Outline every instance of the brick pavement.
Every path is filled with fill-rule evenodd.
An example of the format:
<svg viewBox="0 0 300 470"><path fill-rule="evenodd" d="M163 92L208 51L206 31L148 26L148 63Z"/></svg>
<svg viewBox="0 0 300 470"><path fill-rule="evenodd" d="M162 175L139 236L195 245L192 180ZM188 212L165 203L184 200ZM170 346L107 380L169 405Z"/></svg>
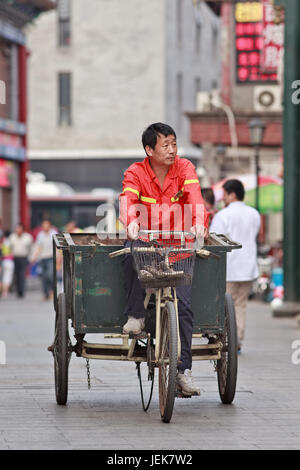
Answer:
<svg viewBox="0 0 300 470"><path fill-rule="evenodd" d="M16 300L12 294L6 301L0 301L0 340L6 341L7 365L0 365L0 449L155 449L300 449L300 365L292 365L291 358L293 341L300 338L300 330L293 319L273 318L268 305L250 301L248 309L246 339L243 352L239 359L239 370L237 392L233 405L221 405L217 389L217 381L212 364L206 361L194 363L193 374L201 389L201 396L186 400L176 400L171 424L162 423L159 415L157 391L157 380L151 406L147 413L142 411L137 378L134 364L115 361L91 361L92 390L87 390L85 360L72 356L69 373L69 397L67 406L61 407L56 404L53 383L53 358L46 348L53 340L54 314L51 302L43 302L39 293L31 290L25 300Z"/></svg>

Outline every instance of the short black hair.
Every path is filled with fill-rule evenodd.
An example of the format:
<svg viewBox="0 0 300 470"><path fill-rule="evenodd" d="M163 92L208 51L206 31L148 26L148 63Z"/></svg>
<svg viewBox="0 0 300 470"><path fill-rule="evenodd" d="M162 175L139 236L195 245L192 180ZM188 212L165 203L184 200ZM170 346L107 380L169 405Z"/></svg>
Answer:
<svg viewBox="0 0 300 470"><path fill-rule="evenodd" d="M157 142L157 138L160 133L166 137L173 134L176 139L176 134L172 127L166 124L159 122L158 123L154 123L148 126L144 131L142 135L142 143L145 150L146 150L146 146L150 146L153 150L154 149Z"/></svg>
<svg viewBox="0 0 300 470"><path fill-rule="evenodd" d="M228 194L235 193L236 196L239 201L242 201L244 198L245 194L245 190L243 185L242 182L236 179L229 179L223 184L223 188Z"/></svg>
<svg viewBox="0 0 300 470"><path fill-rule="evenodd" d="M209 187L204 187L206 188L202 188L201 191L203 199L210 204L213 205L215 204L215 197L213 189Z"/></svg>

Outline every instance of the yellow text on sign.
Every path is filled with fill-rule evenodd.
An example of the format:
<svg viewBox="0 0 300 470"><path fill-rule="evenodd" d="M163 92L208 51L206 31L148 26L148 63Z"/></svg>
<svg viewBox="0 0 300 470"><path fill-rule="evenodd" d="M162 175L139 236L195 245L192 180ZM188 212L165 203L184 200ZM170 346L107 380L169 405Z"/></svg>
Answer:
<svg viewBox="0 0 300 470"><path fill-rule="evenodd" d="M262 21L263 13L263 7L261 3L257 2L248 2L242 3L240 2L236 4L235 9L235 17L237 22L257 22Z"/></svg>

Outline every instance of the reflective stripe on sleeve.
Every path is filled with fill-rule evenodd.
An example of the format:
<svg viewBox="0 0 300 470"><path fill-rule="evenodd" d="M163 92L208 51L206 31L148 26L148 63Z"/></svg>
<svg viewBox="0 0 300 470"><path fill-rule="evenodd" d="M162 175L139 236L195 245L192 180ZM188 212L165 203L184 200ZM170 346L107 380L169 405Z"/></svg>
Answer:
<svg viewBox="0 0 300 470"><path fill-rule="evenodd" d="M199 180L197 179L192 179L190 180L186 180L184 181L184 185L188 184L197 183L199 184Z"/></svg>
<svg viewBox="0 0 300 470"><path fill-rule="evenodd" d="M140 200L146 202L152 203L156 203L156 199L151 198L143 196L140 196Z"/></svg>
<svg viewBox="0 0 300 470"><path fill-rule="evenodd" d="M125 188L124 188L123 192L129 191L135 193L139 198L139 191L133 188L127 187Z"/></svg>

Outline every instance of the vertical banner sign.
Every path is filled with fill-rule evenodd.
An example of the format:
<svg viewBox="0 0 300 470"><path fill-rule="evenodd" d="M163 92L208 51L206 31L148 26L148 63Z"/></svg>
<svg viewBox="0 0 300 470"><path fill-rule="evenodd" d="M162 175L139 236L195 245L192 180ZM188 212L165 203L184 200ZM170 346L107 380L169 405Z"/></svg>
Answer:
<svg viewBox="0 0 300 470"><path fill-rule="evenodd" d="M274 23L274 7L271 3L271 0L262 0L263 6L263 45L261 53L261 68L264 73L276 73L283 57L284 31L284 27L283 23L278 25Z"/></svg>
<svg viewBox="0 0 300 470"><path fill-rule="evenodd" d="M236 61L237 83L244 83L277 82L278 78L278 71L283 53L283 24L276 24L274 21L275 14L274 7L271 0L262 0L259 2L237 2L235 5L235 31Z"/></svg>

